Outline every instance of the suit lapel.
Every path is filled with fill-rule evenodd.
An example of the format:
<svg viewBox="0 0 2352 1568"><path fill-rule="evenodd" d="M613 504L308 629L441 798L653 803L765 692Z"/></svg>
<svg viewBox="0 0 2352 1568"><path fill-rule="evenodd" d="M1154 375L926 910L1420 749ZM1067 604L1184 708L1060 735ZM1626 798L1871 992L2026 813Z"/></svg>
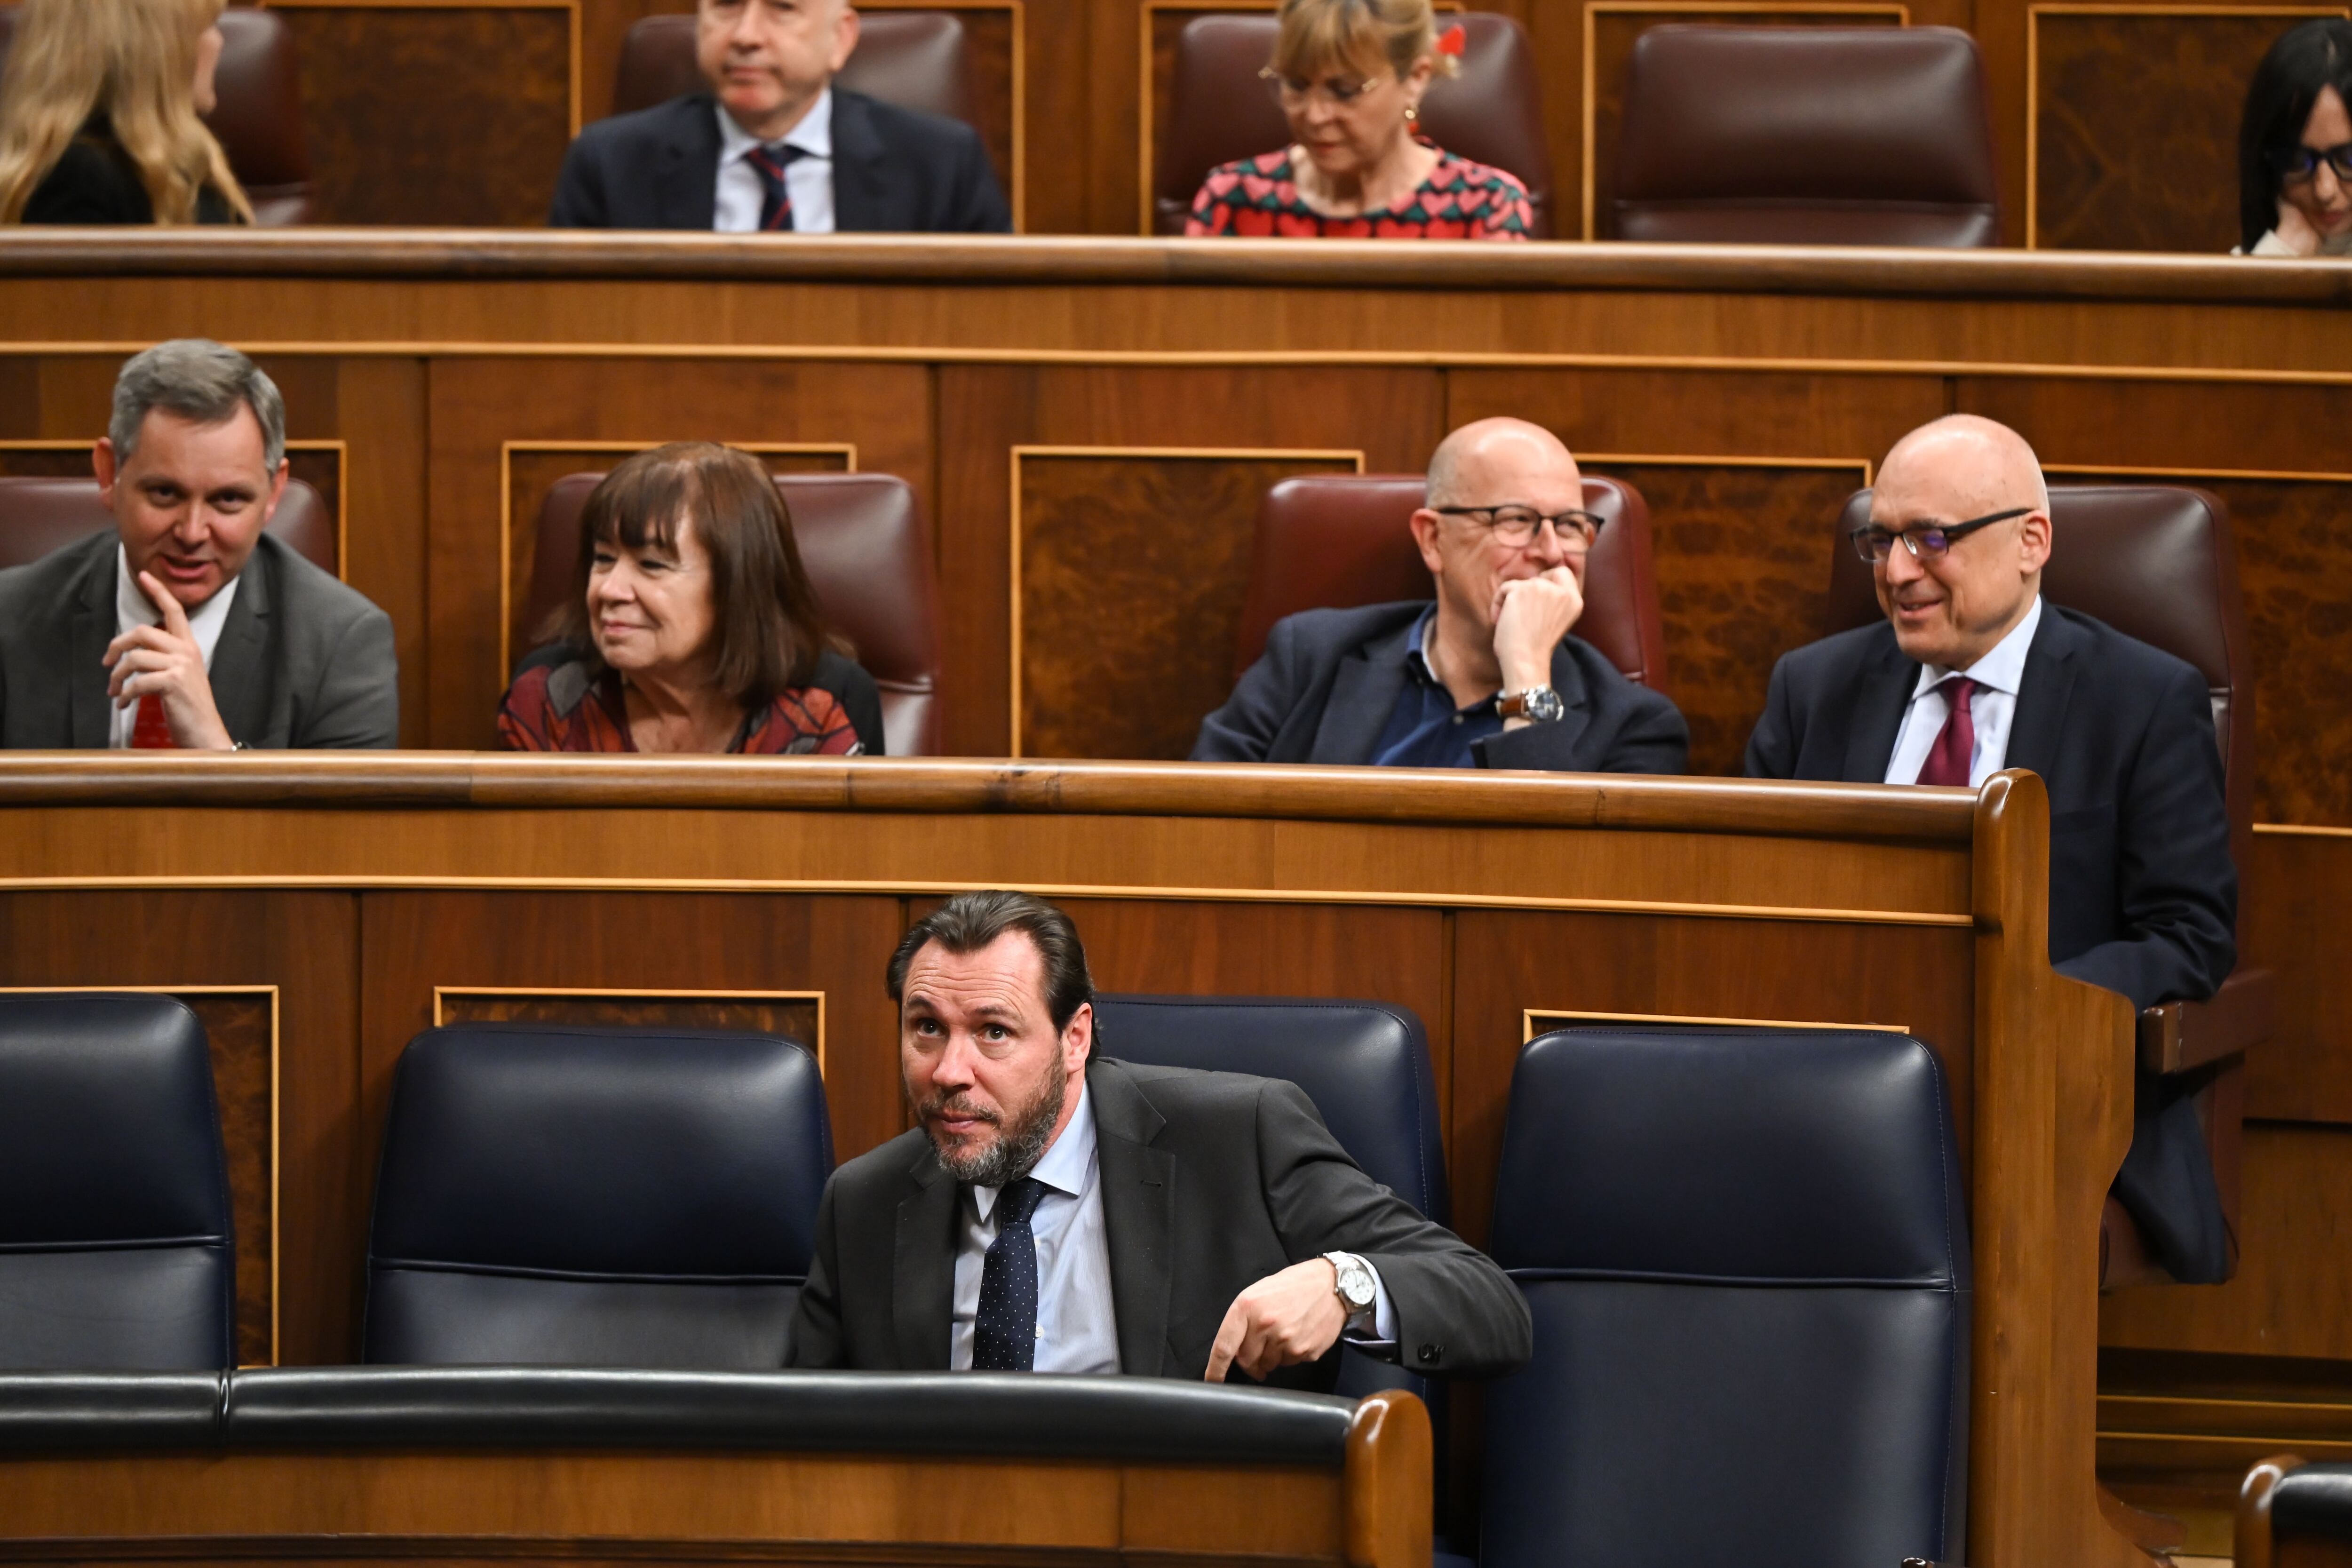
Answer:
<svg viewBox="0 0 2352 1568"><path fill-rule="evenodd" d="M656 165L659 226L666 228L709 231L715 226L718 162L721 149L716 100L708 94L696 94L681 101L668 124Z"/></svg>
<svg viewBox="0 0 2352 1568"><path fill-rule="evenodd" d="M860 95L835 89L833 97L831 131L835 233L892 231L905 228L909 225L893 220L885 179L884 150L866 102Z"/></svg>
<svg viewBox="0 0 2352 1568"><path fill-rule="evenodd" d="M1172 1255L1176 1163L1173 1154L1150 1146L1166 1121L1118 1063L1098 1059L1087 1068L1087 1086L1094 1101L1098 1162L1121 1371L1128 1374L1157 1375L1165 1363L1173 1278Z"/></svg>
<svg viewBox="0 0 2352 1568"><path fill-rule="evenodd" d="M275 617L276 562L271 553L275 544L264 535L242 572L207 673L215 707L232 739L256 745L266 742L274 690L268 642Z"/></svg>
<svg viewBox="0 0 2352 1568"><path fill-rule="evenodd" d="M1842 779L1856 783L1883 783L1921 666L1902 654L1890 627L1882 625L1873 656L1860 683L1851 718Z"/></svg>
<svg viewBox="0 0 2352 1568"><path fill-rule="evenodd" d="M2005 767L2030 769L2049 782L2057 764L2059 746L2077 671L2073 656L2081 639L2081 633L2045 600L2042 616L2024 663L2003 762Z"/></svg>
<svg viewBox="0 0 2352 1568"><path fill-rule="evenodd" d="M107 691L110 673L101 661L116 632L115 605L119 537L110 530L90 541L90 556L80 576L75 595L67 657L70 664L66 673L68 699L69 743L76 748L106 748L111 742L111 706Z"/></svg>
<svg viewBox="0 0 2352 1568"><path fill-rule="evenodd" d="M1369 763L1408 679L1404 661L1418 616L1402 626L1340 659L1307 761L1311 763L1351 765Z"/></svg>
<svg viewBox="0 0 2352 1568"><path fill-rule="evenodd" d="M1552 689L1562 699L1563 713L1556 724L1557 739L1552 743L1562 749L1557 754L1570 754L1591 720L1591 700L1577 661L1569 651L1565 638L1552 658L1551 677Z"/></svg>
<svg viewBox="0 0 2352 1568"><path fill-rule="evenodd" d="M916 1188L902 1199L897 1211L892 1297L894 1330L902 1369L945 1372L950 1366L958 1183L949 1179L927 1142L908 1172Z"/></svg>

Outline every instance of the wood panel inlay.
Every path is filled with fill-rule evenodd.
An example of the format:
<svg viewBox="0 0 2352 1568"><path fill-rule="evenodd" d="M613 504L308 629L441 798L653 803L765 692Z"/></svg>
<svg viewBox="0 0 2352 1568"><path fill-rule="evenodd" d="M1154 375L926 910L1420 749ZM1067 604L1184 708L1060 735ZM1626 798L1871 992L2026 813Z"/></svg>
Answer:
<svg viewBox="0 0 2352 1568"><path fill-rule="evenodd" d="M480 0L480 4L369 5L366 0L273 0L295 37L319 223L497 227L541 226L546 219L562 161L578 124L579 0Z"/></svg>
<svg viewBox="0 0 2352 1568"><path fill-rule="evenodd" d="M463 1022L547 1023L583 1026L741 1031L780 1036L809 1047L824 1073L824 992L654 991L436 986L432 996L435 1026Z"/></svg>
<svg viewBox="0 0 2352 1568"><path fill-rule="evenodd" d="M575 442L511 441L501 444L501 531L506 548L500 591L499 675L502 689L514 660L536 646L535 628L523 624L536 561L539 511L556 483L566 476L585 471L606 471L627 456L659 443L583 440ZM856 470L856 447L850 443L729 443L757 457L772 473L845 472Z"/></svg>
<svg viewBox="0 0 2352 1568"><path fill-rule="evenodd" d="M2225 254L2239 242L2237 138L2248 80L2273 40L2301 18L2348 15L2338 6L2046 5L2028 7L2029 175L2027 244L2053 248Z"/></svg>
<svg viewBox="0 0 2352 1568"><path fill-rule="evenodd" d="M1300 474L1362 472L1361 452L1162 448L1015 447L1013 454L1013 755L1171 761L1187 756L1202 717L1222 704L1232 689L1233 652L1247 582L1253 531L1259 501L1272 484Z"/></svg>

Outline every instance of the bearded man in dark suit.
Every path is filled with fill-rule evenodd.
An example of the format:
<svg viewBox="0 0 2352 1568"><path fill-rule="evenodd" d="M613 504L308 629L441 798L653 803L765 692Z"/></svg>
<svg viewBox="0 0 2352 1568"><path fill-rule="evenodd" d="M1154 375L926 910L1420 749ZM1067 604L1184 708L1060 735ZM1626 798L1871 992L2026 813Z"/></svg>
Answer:
<svg viewBox="0 0 2352 1568"><path fill-rule="evenodd" d="M839 1168L822 1198L814 1258L793 1323L792 1365L822 1368L1112 1373L1223 1381L1232 1373L1286 1386L1329 1390L1343 1336L1423 1373L1492 1375L1511 1370L1531 1353L1531 1318L1518 1291L1496 1266L1364 1174L1333 1139L1302 1090L1285 1080L1128 1064L1094 1055L1092 986L1076 929L1059 910L1022 893L961 894L911 929L890 963L889 987L901 1010L901 1068L920 1126Z"/></svg>
<svg viewBox="0 0 2352 1568"><path fill-rule="evenodd" d="M2041 596L2042 570L2055 547L2047 489L2032 450L2013 430L1977 416L1951 416L1910 433L1888 453L1873 494L1870 524L1853 538L1873 566L1885 622L1827 637L1782 658L1747 752L1747 773L1765 777L1973 786L2002 767L2028 768L2043 778L2051 803L2049 956L2060 972L2126 994L2136 1006L2210 997L2233 968L2237 874L2230 853L2223 767L2204 679L2185 662ZM2135 1140L2115 1190L2167 1268L2181 1280L2216 1280L2227 1271L2227 1231L2193 1103L2149 1075L2142 1078Z"/></svg>

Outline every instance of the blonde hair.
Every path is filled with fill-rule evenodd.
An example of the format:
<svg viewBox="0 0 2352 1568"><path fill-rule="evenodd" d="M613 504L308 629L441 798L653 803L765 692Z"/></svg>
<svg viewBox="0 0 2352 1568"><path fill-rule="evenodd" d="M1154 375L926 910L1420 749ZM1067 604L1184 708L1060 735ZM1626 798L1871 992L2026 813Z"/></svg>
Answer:
<svg viewBox="0 0 2352 1568"><path fill-rule="evenodd" d="M1286 76L1307 78L1334 65L1359 66L1383 60L1402 80L1426 57L1438 75L1450 75L1459 68L1454 56L1435 52L1436 30L1432 0L1282 0L1278 15L1279 29L1271 68Z"/></svg>
<svg viewBox="0 0 2352 1568"><path fill-rule="evenodd" d="M220 17L226 0L25 0L0 89L0 223L19 223L28 200L94 111L107 114L116 140L139 173L159 224L193 223L203 187L217 190L242 222L253 222L253 211L217 141L195 112L194 82L199 37Z"/></svg>

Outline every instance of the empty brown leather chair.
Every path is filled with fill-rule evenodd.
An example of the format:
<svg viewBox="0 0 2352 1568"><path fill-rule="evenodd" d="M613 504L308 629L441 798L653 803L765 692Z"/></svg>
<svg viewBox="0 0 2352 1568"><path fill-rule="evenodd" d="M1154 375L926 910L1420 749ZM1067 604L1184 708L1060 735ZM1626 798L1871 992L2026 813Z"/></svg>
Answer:
<svg viewBox="0 0 2352 1568"><path fill-rule="evenodd" d="M1612 212L1612 237L1625 240L1966 247L1999 244L1999 208L1982 68L1974 39L1951 27L1677 26L1650 28L1635 44L1626 79Z"/></svg>
<svg viewBox="0 0 2352 1568"><path fill-rule="evenodd" d="M2232 856L2242 876L2250 861L2254 779L2253 668L2227 508L2217 496L2189 487L2107 484L2050 485L2054 546L2042 581L2045 596L2187 661L2206 678L2223 759ZM2231 1269L2236 1265L2243 1052L2271 1036L2274 1014L2273 976L2241 964L2209 1003L2166 1003L2140 1014L2139 1064L2149 1071L2207 1073L2199 1108L2231 1232ZM1844 535L1868 523L1871 491L1851 497L1839 521L1823 635L1882 620L1870 567L1845 543ZM2161 1278L2120 1205L2110 1198L2103 1231L2104 1278L2112 1284Z"/></svg>
<svg viewBox="0 0 2352 1568"><path fill-rule="evenodd" d="M1407 528L1410 515L1424 503L1425 479L1418 474L1305 477L1283 481L1268 490L1258 511L1249 585L1238 635L1234 668L1236 679L1256 660L1276 621L1301 611L1433 598L1433 581ZM1664 642L1652 561L1646 505L1637 490L1619 480L1585 476L1582 504L1605 521L1589 556L1584 579L1585 610L1573 630L1630 679L1662 692L1666 689Z"/></svg>
<svg viewBox="0 0 2352 1568"><path fill-rule="evenodd" d="M936 608L929 545L909 487L893 475L852 473L777 475L774 479L785 501L802 559L826 618L853 646L854 656L878 687L888 755L934 755L938 743ZM520 625L537 627L569 591L578 558L581 511L604 473L585 472L565 476L553 485L540 510L532 574Z"/></svg>
<svg viewBox="0 0 2352 1568"><path fill-rule="evenodd" d="M864 11L859 14L860 37L849 60L835 79L839 86L895 105L972 122L972 94L963 25L952 13L938 11ZM625 37L615 78L614 114L625 113L708 89L694 59L694 16L663 15L645 17L632 25Z"/></svg>
<svg viewBox="0 0 2352 1568"><path fill-rule="evenodd" d="M1271 15L1205 15L1187 24L1179 36L1164 136L1155 153L1152 226L1147 232L1181 236L1194 196L1210 171L1222 164L1282 148L1290 142L1286 118L1258 75L1273 56L1278 24ZM1420 125L1431 140L1447 152L1515 174L1528 189L1535 238L1551 236L1552 178L1542 119L1540 91L1532 49L1517 20L1493 12L1441 15L1441 26L1463 26L1466 38L1456 76L1433 79L1422 105Z"/></svg>
<svg viewBox="0 0 2352 1568"><path fill-rule="evenodd" d="M207 121L253 205L258 225L279 226L306 222L312 208L312 190L293 38L282 17L269 11L239 7L223 12L218 24L225 42L215 76L216 107ZM0 64L13 43L16 6L0 5Z"/></svg>
<svg viewBox="0 0 2352 1568"><path fill-rule="evenodd" d="M96 479L37 477L0 477L0 569L29 563L89 534L115 527L114 516L100 501ZM339 574L339 530L335 514L317 490L304 480L291 479L266 531L326 572Z"/></svg>

